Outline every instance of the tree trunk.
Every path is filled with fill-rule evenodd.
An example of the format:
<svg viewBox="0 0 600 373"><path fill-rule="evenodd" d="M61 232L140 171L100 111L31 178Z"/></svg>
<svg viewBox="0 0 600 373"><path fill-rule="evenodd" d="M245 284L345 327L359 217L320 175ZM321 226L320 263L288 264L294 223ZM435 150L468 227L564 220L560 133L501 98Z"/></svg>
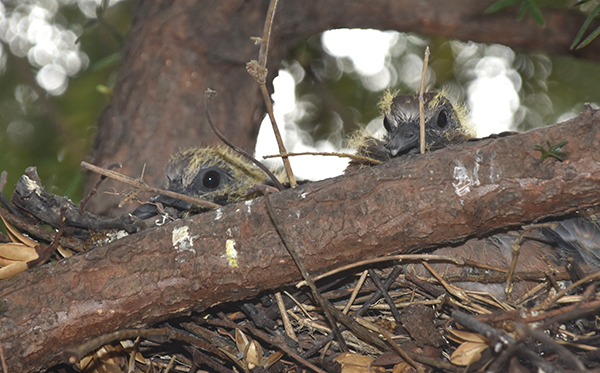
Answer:
<svg viewBox="0 0 600 373"><path fill-rule="evenodd" d="M484 139L422 155L404 157L345 176L314 183L178 221L125 238L65 260L37 267L0 283L0 297L7 307L1 316L0 339L9 371L14 372L42 369L58 362L60 353L93 336L128 327L143 327L175 316L203 310L215 304L243 299L274 288L294 284L301 277L276 231L274 224L284 230L312 275L360 260L395 253L408 253L436 245L460 242L472 236L480 237L500 227L517 226L542 218L577 211L600 203L600 111L588 109L584 114L561 125L495 139ZM563 163L551 158L542 160L534 145L545 144L548 139L553 144L568 140L564 150L570 152ZM274 220L267 211L267 198L274 207ZM227 251L227 247L237 250L237 259Z"/></svg>
<svg viewBox="0 0 600 373"><path fill-rule="evenodd" d="M203 94L207 87L220 93L211 108L216 124L230 140L249 151L253 151L260 123L264 115L264 105L257 85L246 71L246 62L258 57L258 49L249 38L262 35L268 1L215 0L211 1L155 1L137 1L129 42L123 52L122 64L113 100L100 118L93 159L94 163L103 166L113 162L122 162L124 175L141 175L144 169L144 180L153 185L164 185L164 171L170 155L180 148L217 143L206 122ZM519 49L543 51L554 54L571 54L569 46L585 17L577 11L557 10L543 10L548 26L541 29L529 16L517 22L517 5L491 15L482 13L492 2L477 0L427 1L419 0L401 1L389 0L355 1L335 0L326 2L310 0L306 1L280 1L275 18L269 55L269 83L274 78L282 59L293 44L304 38L336 27L387 29L489 43L500 43ZM116 208L120 197L102 193L121 187L109 182L100 188L100 196L87 206L92 212L114 216L124 211ZM595 42L576 54L581 57L599 60L599 43ZM98 177L93 177L90 184L94 184Z"/></svg>

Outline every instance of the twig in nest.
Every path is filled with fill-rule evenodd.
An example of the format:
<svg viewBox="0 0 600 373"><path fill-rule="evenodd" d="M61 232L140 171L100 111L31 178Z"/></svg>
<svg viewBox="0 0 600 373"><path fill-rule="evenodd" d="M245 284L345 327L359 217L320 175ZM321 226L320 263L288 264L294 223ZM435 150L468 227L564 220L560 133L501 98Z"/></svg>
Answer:
<svg viewBox="0 0 600 373"><path fill-rule="evenodd" d="M431 266L428 262L424 261L423 260L422 264L442 285L448 292L459 299L469 305L471 302L466 292L462 289L456 286L450 284L443 279Z"/></svg>
<svg viewBox="0 0 600 373"><path fill-rule="evenodd" d="M303 262L293 247L290 240L288 238L286 232L282 230L271 202L270 196L268 194L265 198L265 202L270 216L274 226L288 252L292 257L302 276L308 285L314 297L323 309L339 343L340 349L343 352L348 352L348 348L336 323L331 312L329 305L319 292L314 282L311 278Z"/></svg>
<svg viewBox="0 0 600 373"><path fill-rule="evenodd" d="M359 309L350 316L353 320L357 317L362 316L382 295L381 290L377 289L370 297ZM303 356L307 357L311 356L319 350L328 343L333 340L335 334L331 333L325 337L319 340L315 341L312 348L306 351ZM402 266L395 266L383 285L383 289L387 290L393 283L397 277L402 271ZM346 308L342 313L347 314ZM347 306L348 309L351 306ZM367 272L365 270L365 275Z"/></svg>
<svg viewBox="0 0 600 373"><path fill-rule="evenodd" d="M271 0L264 27L262 39L260 37L260 45L259 58L258 62L254 59L247 64L247 70L259 84L267 110L279 148L280 154L288 154L284 145L274 116L273 109L269 94L266 86L267 68L266 69L269 42L272 24L278 0ZM288 158L283 155L282 160L290 183L290 187L295 187L296 181Z"/></svg>
<svg viewBox="0 0 600 373"><path fill-rule="evenodd" d="M299 355L293 349L286 345L280 337L272 337L265 333L253 327L247 323L244 325L239 325L231 321L223 312L219 312L218 315L221 319L224 325L225 326L234 329L238 328L239 329L244 330L249 334L251 334L274 346L288 354L289 356L301 364L319 373L325 373L325 372ZM214 325L216 320L211 320Z"/></svg>
<svg viewBox="0 0 600 373"><path fill-rule="evenodd" d="M152 336L163 336L169 339L186 342L195 347L209 351L224 359L227 359L227 355L203 340L189 333L183 333L168 327L153 329L135 329L123 330L106 334L91 340L81 345L73 350L67 350L63 352L63 357L65 361L74 364L81 360L85 356L91 352L101 347L114 341L133 339L139 337L146 338Z"/></svg>
<svg viewBox="0 0 600 373"><path fill-rule="evenodd" d="M206 208L220 208L221 205L190 196L158 188L151 187L141 180L131 178L111 170L101 168L83 161L82 160L81 166L89 170L131 186L142 192L149 192L159 194L170 197L176 198L194 205Z"/></svg>
<svg viewBox="0 0 600 373"><path fill-rule="evenodd" d="M355 154L346 153L328 152L300 152L298 153L289 153L263 156L264 159L283 157L296 156L308 155L327 156L335 156L343 158L349 158L358 161L363 161L368 162L372 164L381 164L382 161L368 157Z"/></svg>
<svg viewBox="0 0 600 373"><path fill-rule="evenodd" d="M257 160L245 151L234 144L225 137L216 127L212 119L209 108L209 105L212 98L217 92L208 88L205 92L204 97L205 113L210 126L213 131L224 143L237 152L260 168L264 172L266 173L280 191L285 189L285 188L274 174L263 164Z"/></svg>
<svg viewBox="0 0 600 373"><path fill-rule="evenodd" d="M386 289L385 289L383 284L377 275L374 269L370 268L368 271L371 278L373 282L377 288L382 294L386 302L390 308L390 310L396 322L400 324L402 322L401 319L400 313L396 307L392 299Z"/></svg>
<svg viewBox="0 0 600 373"><path fill-rule="evenodd" d="M373 264L390 261L416 261L416 260L433 261L450 262L458 265L464 265L468 263L462 259L456 257L424 254L407 254L403 255L393 255L361 261L346 265L313 277L313 280L316 281L350 269ZM297 283L296 287L300 287L306 285L304 281Z"/></svg>
<svg viewBox="0 0 600 373"><path fill-rule="evenodd" d="M65 215L66 207L62 206L60 213L60 227L55 236L52 242L48 245L36 245L35 250L38 255L37 259L27 262L28 269L40 264L44 264L57 249L59 245L60 239L63 234L65 230Z"/></svg>
<svg viewBox="0 0 600 373"><path fill-rule="evenodd" d="M89 200L90 199L97 194L97 190L102 183L106 178L107 176L103 175L102 174L100 178L97 182L87 196L81 200L80 205L79 214L82 215L84 210L85 206ZM110 170L111 170L115 168L121 168L122 164L119 162L114 162L103 168Z"/></svg>
<svg viewBox="0 0 600 373"><path fill-rule="evenodd" d="M275 296L285 330L287 335L294 340L299 341L295 333L292 325L290 321L289 316L286 311L286 308L282 297L281 292L275 292Z"/></svg>
<svg viewBox="0 0 600 373"><path fill-rule="evenodd" d="M486 324L462 312L456 310L452 312L452 318L460 324L482 335L490 340L489 345L495 353L500 353L501 351L509 349L528 361L535 366L547 372L554 372L552 373L563 372L560 368L556 367L519 342L509 335ZM500 365L496 363L494 367L490 366L488 371L499 371Z"/></svg>
<svg viewBox="0 0 600 373"><path fill-rule="evenodd" d="M518 258L520 251L520 246L524 238L526 233L534 229L541 228L556 228L557 222L550 223L534 224L522 228L523 230L519 235L511 247L512 249L512 255L511 262L508 273L507 278L505 289L505 293L508 295L512 292L513 288L513 277L515 270Z"/></svg>
<svg viewBox="0 0 600 373"><path fill-rule="evenodd" d="M525 337L530 337L547 346L553 350L572 367L576 368L576 372L587 372L587 370L580 360L565 347L557 342L541 330L531 328L524 324L518 323L517 326L517 332Z"/></svg>
<svg viewBox="0 0 600 373"><path fill-rule="evenodd" d="M424 58L422 75L420 89L419 99L420 121L420 153L423 154L425 153L425 130L424 107L424 99L423 97L425 80L426 76L428 62L430 53L429 48L427 45L424 55Z"/></svg>
<svg viewBox="0 0 600 373"><path fill-rule="evenodd" d="M598 272L587 276L573 283L564 289L560 290L555 296L546 300L535 307L531 310L537 311L541 310L548 309L554 305L558 300L570 291L574 289L583 284L591 281L600 279L600 272Z"/></svg>

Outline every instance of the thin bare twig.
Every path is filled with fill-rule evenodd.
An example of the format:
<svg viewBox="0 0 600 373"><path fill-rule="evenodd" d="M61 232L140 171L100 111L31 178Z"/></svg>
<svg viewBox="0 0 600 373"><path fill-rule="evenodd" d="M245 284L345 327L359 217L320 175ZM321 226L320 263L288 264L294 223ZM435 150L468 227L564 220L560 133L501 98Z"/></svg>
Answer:
<svg viewBox="0 0 600 373"><path fill-rule="evenodd" d="M511 247L512 253L511 263L509 267L505 289L505 292L507 295L511 293L513 289L513 276L515 271L518 258L520 251L520 247L526 233L534 229L541 228L556 228L557 224L558 223L554 222L550 223L533 224L523 227L518 237L515 241Z"/></svg>
<svg viewBox="0 0 600 373"><path fill-rule="evenodd" d="M299 341L295 333L286 310L286 308L282 297L281 292L275 292L275 296L277 303L279 309L286 334L295 341Z"/></svg>
<svg viewBox="0 0 600 373"><path fill-rule="evenodd" d="M274 174L263 164L257 160L245 151L234 144L221 133L216 127L213 121L210 113L209 106L211 99L216 95L216 91L209 88L207 88L204 95L204 100L205 110L206 116L210 126L213 131L225 144L250 161L260 168L269 177L280 191L285 189L285 188Z"/></svg>
<svg viewBox="0 0 600 373"><path fill-rule="evenodd" d="M424 373L424 369L422 366L418 366L414 360L402 349L396 343L387 331L379 325L379 333L384 337L395 352L409 364L414 368L420 373Z"/></svg>
<svg viewBox="0 0 600 373"><path fill-rule="evenodd" d="M274 115L271 100L266 85L266 79L268 71L266 67L268 54L268 47L273 20L278 0L271 0L264 27L262 38L258 39L260 42L259 61L253 60L247 64L247 70L255 79L259 84L263 98L267 107L267 112L269 116L278 145L281 154L288 154L283 142ZM296 181L290 165L289 160L286 156L282 156L282 160L290 183L290 187L295 187Z"/></svg>
<svg viewBox="0 0 600 373"><path fill-rule="evenodd" d="M422 76L420 90L419 99L420 121L420 153L423 154L425 153L425 130L424 107L424 99L423 97L425 80L430 52L428 46L427 46L424 54L424 58Z"/></svg>
<svg viewBox="0 0 600 373"><path fill-rule="evenodd" d="M416 260L433 261L450 262L458 265L463 265L467 263L459 258L451 256L446 256L423 254L408 254L404 255L393 255L355 262L332 270L319 275L313 276L313 280L317 281L322 279L344 271L366 265L374 264L389 261L416 261ZM304 281L297 283L296 287L300 287L306 285Z"/></svg>
<svg viewBox="0 0 600 373"><path fill-rule="evenodd" d="M338 327L336 321L331 312L332 306L328 305L326 300L320 294L314 282L311 278L303 262L295 250L285 231L280 226L280 224L270 199L269 194L265 198L265 202L270 216L274 226L288 252L293 259L299 270L302 276L310 288L312 294L322 308L338 340L340 349L343 352L348 352L348 348Z"/></svg>
<svg viewBox="0 0 600 373"><path fill-rule="evenodd" d="M103 182L106 178L107 177L103 175L102 174L100 178L97 182L87 196L81 200L79 214L82 215L84 211L86 203L96 194L99 187ZM119 162L115 162L110 164L103 168L111 170L115 168L121 168L122 166L123 165Z"/></svg>
<svg viewBox="0 0 600 373"><path fill-rule="evenodd" d="M206 208L220 208L220 205L207 201L182 194L158 188L151 187L141 180L132 178L111 170L108 170L88 163L83 160L80 165L84 168L131 186L143 192L149 192L159 194L170 197L176 198L194 205Z"/></svg>
<svg viewBox="0 0 600 373"><path fill-rule="evenodd" d="M380 164L383 162L378 160L368 157L355 154L346 153L330 152L300 152L298 153L289 153L263 156L264 159L283 157L294 156L312 155L321 156L334 156L346 158L350 158L354 160L368 162L372 164Z"/></svg>
<svg viewBox="0 0 600 373"><path fill-rule="evenodd" d="M394 302L381 281L377 275L374 269L370 268L368 271L372 281L380 292L381 292L384 299L390 308L390 310L396 322L399 324L402 322L400 313L394 303Z"/></svg>

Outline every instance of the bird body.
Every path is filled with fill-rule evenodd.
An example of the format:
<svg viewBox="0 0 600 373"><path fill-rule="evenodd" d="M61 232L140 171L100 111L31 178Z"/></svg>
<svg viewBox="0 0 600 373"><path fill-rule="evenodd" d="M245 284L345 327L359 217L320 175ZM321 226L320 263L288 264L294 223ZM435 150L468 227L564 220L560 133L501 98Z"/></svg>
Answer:
<svg viewBox="0 0 600 373"><path fill-rule="evenodd" d="M520 248L515 271L546 273L560 269L564 270L570 260L576 263L586 273L597 272L600 268L600 229L595 216L554 220L556 227L534 229L526 233L523 241L518 244ZM358 154L384 162L396 157L419 152L420 138L420 112L418 95L399 95L385 94L381 106L384 115L383 124L387 133L381 140L366 136L361 142L358 148ZM443 93L430 92L423 94L426 149L430 151L461 143L474 137L471 129L463 123L462 109L457 109ZM508 270L513 256L513 249L519 239L520 232L510 232L479 239L472 239L460 246L439 248L430 253L438 255L448 255L465 260L471 260L490 266ZM488 291L499 299L505 299L505 284L499 283L494 284L482 281L487 270L478 271L470 267L461 267L446 263L439 263L432 268L446 277L462 278L480 274L478 281L460 282L465 289ZM534 286L533 282L515 284L514 296L520 296ZM407 272L419 275L430 276L429 272L419 265L406 266ZM351 162L348 170L354 170L358 166L356 162Z"/></svg>
<svg viewBox="0 0 600 373"><path fill-rule="evenodd" d="M485 238L473 238L461 245L435 249L431 255L448 256L465 261L470 261L507 271L515 254L513 250L518 246L517 261L514 269L516 273L524 273L537 274L538 279L525 281L516 276L511 299L516 299L521 297L538 284L546 279L544 274L570 272L575 262L581 272L572 280L577 280L588 274L600 271L600 262L597 257L600 252L600 229L593 217L577 217L554 221L557 227L533 229L525 233L521 242L518 238L522 232L515 231L493 235ZM471 265L459 266L449 263L430 263L433 269L447 279L451 279L464 290L488 292L498 300L506 300L505 288L506 284L502 276L493 276L493 272L486 268L477 268ZM430 272L418 263L405 266L406 272L423 277L431 277Z"/></svg>

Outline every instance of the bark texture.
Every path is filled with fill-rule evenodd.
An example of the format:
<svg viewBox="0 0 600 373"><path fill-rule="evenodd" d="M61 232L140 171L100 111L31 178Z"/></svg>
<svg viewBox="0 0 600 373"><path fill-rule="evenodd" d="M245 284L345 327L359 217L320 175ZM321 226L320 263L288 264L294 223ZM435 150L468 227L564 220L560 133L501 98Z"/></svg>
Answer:
<svg viewBox="0 0 600 373"><path fill-rule="evenodd" d="M249 38L261 35L268 1L216 0L209 1L155 0L137 2L130 38L124 52L114 98L99 120L93 162L101 166L117 161L123 164L123 174L140 175L145 166L144 179L152 185L163 186L165 167L170 155L176 153L179 148L212 144L218 141L207 126L203 104L203 93L207 87L216 90L219 94L212 107L215 123L230 140L249 151L254 149L260 122L264 116L264 105L257 85L246 71L245 63L258 57L258 49ZM548 26L542 29L529 16L517 22L518 5L488 16L482 12L494 1L468 0L423 0L321 1L280 1L275 18L269 55L269 83L274 78L282 59L293 44L303 38L334 28L372 28L441 36L467 41L504 44L518 49L543 51L553 54L567 54L598 60L600 43L595 42L578 53L569 51L569 46L586 16L575 10L543 10ZM119 197L101 192L114 190L116 184L106 183L100 190L102 196L88 205L92 212L115 216L123 211L116 208Z"/></svg>
<svg viewBox="0 0 600 373"><path fill-rule="evenodd" d="M476 141L430 153L398 159L345 176L309 184L269 196L276 212L275 222L287 233L310 273L316 274L359 260L394 253L406 253L440 244L461 241L473 236L482 236L500 227L519 225L544 217L560 215L600 204L600 152L600 112L589 109L579 117L560 125L502 138ZM93 336L123 328L149 325L171 317L205 309L215 304L247 298L263 291L295 283L300 275L277 234L262 197L249 202L229 206L133 235L68 259L35 268L0 283L0 296L6 308L0 316L0 336L9 371L14 372L42 369L58 362L60 353ZM542 161L534 146L548 141L554 144L567 140L568 158L563 163L550 158ZM236 249L237 259L227 251L227 247Z"/></svg>

